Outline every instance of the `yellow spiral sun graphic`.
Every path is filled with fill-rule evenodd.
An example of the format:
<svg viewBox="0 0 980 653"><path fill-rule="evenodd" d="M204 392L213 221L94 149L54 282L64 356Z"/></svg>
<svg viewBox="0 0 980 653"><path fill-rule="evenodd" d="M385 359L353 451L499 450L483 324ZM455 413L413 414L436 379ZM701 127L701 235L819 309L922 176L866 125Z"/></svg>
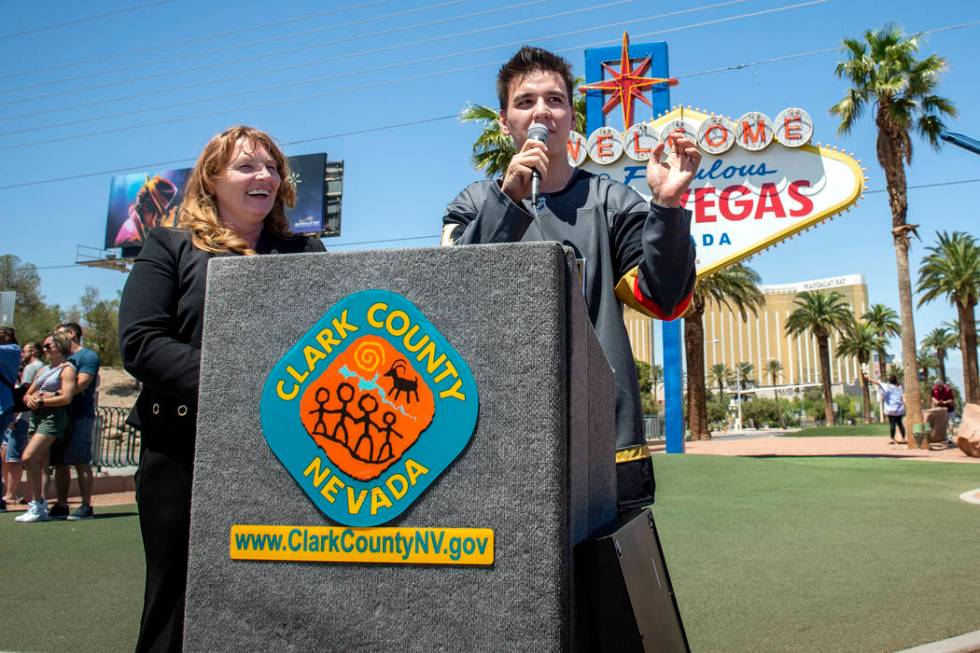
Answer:
<svg viewBox="0 0 980 653"><path fill-rule="evenodd" d="M372 373L385 363L385 353L383 348L378 342L362 342L356 348L354 354L354 364L367 374Z"/></svg>

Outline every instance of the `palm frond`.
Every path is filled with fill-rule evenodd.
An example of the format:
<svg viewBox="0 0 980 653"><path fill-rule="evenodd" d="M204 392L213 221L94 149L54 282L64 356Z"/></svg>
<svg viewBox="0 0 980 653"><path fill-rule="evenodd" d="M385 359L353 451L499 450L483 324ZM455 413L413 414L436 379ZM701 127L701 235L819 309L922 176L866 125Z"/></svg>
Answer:
<svg viewBox="0 0 980 653"><path fill-rule="evenodd" d="M794 300L795 310L787 317L784 328L787 334L799 336L811 331L817 338L828 337L833 332L841 333L847 328L853 320L853 314L850 307L841 294L835 291L826 292L822 291L805 291L798 294Z"/></svg>
<svg viewBox="0 0 980 653"><path fill-rule="evenodd" d="M733 311L737 311L745 321L750 310L754 314L765 304L765 297L757 287L761 279L756 271L742 263L736 263L698 280L695 290L694 304L701 306L711 301L719 305L724 305Z"/></svg>
<svg viewBox="0 0 980 653"><path fill-rule="evenodd" d="M943 296L951 303L966 307L975 305L980 295L980 246L972 235L957 230L950 234L946 232L937 233L938 243L926 248L927 255L921 260L916 290L920 295L918 306L921 306Z"/></svg>

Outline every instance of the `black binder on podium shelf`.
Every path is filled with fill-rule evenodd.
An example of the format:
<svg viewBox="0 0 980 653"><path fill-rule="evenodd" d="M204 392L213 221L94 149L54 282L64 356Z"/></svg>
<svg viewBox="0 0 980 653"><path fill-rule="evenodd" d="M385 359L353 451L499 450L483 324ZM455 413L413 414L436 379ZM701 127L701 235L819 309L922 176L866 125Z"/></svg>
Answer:
<svg viewBox="0 0 980 653"><path fill-rule="evenodd" d="M589 598L588 604L592 639L590 648L606 653L657 652L686 652L690 649L651 510L647 509L619 519L607 533L581 545L580 568Z"/></svg>

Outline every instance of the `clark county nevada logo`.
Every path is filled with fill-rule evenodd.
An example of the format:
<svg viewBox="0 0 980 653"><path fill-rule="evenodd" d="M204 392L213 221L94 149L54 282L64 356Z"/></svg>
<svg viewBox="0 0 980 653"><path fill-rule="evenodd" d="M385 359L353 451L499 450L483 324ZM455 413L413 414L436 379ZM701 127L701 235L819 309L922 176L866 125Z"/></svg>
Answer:
<svg viewBox="0 0 980 653"><path fill-rule="evenodd" d="M478 410L477 389L468 365L416 306L395 292L369 290L351 294L332 307L284 356L266 378L260 410L264 436L275 455L319 509L333 521L355 527L373 526L391 521L411 505L466 447L474 432Z"/></svg>

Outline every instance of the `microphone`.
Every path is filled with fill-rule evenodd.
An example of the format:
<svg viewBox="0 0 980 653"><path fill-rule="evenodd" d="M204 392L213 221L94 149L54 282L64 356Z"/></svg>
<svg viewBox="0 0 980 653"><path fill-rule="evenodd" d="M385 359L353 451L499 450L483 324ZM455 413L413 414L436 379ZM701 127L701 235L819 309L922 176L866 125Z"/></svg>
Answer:
<svg viewBox="0 0 980 653"><path fill-rule="evenodd" d="M549 131L545 125L537 122L532 122L527 133L527 139L545 143L547 142ZM538 200L540 179L540 173L535 167L532 172L531 201L532 205L536 205Z"/></svg>

